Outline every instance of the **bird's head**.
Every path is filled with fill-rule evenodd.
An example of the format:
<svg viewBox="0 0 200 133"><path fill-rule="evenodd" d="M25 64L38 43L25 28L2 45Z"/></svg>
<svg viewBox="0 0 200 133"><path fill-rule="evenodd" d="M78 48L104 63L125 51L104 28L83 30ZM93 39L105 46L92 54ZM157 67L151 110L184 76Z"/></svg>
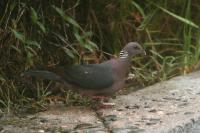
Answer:
<svg viewBox="0 0 200 133"><path fill-rule="evenodd" d="M136 42L130 42L121 50L120 54L120 58L123 58L132 57L136 55L141 54L146 55L146 53L144 49Z"/></svg>

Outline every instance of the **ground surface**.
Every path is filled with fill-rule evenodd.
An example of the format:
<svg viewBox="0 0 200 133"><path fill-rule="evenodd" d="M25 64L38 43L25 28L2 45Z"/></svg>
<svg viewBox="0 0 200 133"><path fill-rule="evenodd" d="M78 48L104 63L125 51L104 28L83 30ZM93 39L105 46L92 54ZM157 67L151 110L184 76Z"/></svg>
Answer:
<svg viewBox="0 0 200 133"><path fill-rule="evenodd" d="M72 132L105 133L109 132L116 133L153 133L200 133L200 72L195 72L189 75L177 77L167 81L159 83L141 90L124 95L119 96L115 99L111 99L110 102L115 103L115 107L108 109L101 109L96 111L87 107L65 107L64 105L60 104L53 105L49 107L48 111L41 112L36 114L21 116L15 116L7 117L1 116L0 121L0 133L37 133L63 133Z"/></svg>

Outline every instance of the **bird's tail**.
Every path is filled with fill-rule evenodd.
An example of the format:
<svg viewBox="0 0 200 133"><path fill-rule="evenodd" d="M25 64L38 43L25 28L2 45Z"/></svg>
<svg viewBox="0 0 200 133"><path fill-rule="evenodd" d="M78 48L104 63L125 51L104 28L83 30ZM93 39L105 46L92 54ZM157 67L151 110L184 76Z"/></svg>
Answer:
<svg viewBox="0 0 200 133"><path fill-rule="evenodd" d="M25 72L21 75L24 76L29 76L41 78L49 80L60 81L62 81L62 78L58 75L55 73L49 71L35 70L29 70Z"/></svg>

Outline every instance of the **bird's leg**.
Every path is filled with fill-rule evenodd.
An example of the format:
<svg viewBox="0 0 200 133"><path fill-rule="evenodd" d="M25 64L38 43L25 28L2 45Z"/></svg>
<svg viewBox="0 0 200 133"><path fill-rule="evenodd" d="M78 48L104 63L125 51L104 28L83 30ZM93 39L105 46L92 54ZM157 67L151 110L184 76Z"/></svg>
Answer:
<svg viewBox="0 0 200 133"><path fill-rule="evenodd" d="M101 105L98 107L102 109L111 108L116 104L114 103L110 103L108 102L109 98L110 97L102 96L92 96L92 99L95 100L99 101Z"/></svg>
<svg viewBox="0 0 200 133"><path fill-rule="evenodd" d="M99 100L105 100L103 99L108 100L108 97L104 96L92 96L92 99L96 100L94 99Z"/></svg>
<svg viewBox="0 0 200 133"><path fill-rule="evenodd" d="M46 97L45 100L49 103L53 103L64 102L65 100L65 98L60 96L48 96L50 97Z"/></svg>

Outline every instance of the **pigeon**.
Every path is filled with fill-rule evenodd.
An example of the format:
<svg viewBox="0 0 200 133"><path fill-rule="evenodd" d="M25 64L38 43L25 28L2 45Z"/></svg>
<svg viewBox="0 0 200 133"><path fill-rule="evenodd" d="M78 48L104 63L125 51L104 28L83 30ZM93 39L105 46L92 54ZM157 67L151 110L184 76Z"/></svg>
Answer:
<svg viewBox="0 0 200 133"><path fill-rule="evenodd" d="M75 65L64 67L59 66L54 68L52 71L40 70L29 70L24 72L23 75L42 78L44 79L56 81L64 84L65 87L69 89L76 91L84 95L91 96L101 96L103 97L110 96L114 93L124 88L125 86L125 81L129 71L129 68L131 64L132 57L139 54L145 55L146 53L142 47L136 42L129 42L120 52L119 57L105 61L99 64L93 64Z"/></svg>

